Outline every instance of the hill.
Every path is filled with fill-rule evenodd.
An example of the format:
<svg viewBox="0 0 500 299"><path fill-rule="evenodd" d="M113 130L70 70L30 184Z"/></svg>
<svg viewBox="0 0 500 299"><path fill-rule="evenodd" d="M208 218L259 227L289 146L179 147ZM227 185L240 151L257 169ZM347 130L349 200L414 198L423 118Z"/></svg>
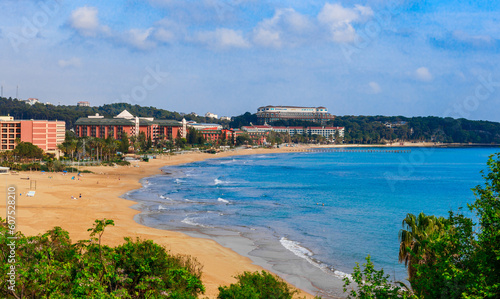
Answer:
<svg viewBox="0 0 500 299"><path fill-rule="evenodd" d="M193 120L199 122L205 122L227 124L227 121L222 121L210 118L200 117L190 114L184 116L179 113L153 107L146 107L124 103L118 103L94 107L65 106L63 105L56 106L37 103L32 106L22 101L10 98L0 98L0 115L6 115L8 114L16 119L33 119L56 120L65 120L67 129L74 128L74 124L78 118L85 117L98 113L107 117L112 117L117 115L125 109L135 116L144 117L153 117L157 119L167 119L182 120L183 116L187 120Z"/></svg>

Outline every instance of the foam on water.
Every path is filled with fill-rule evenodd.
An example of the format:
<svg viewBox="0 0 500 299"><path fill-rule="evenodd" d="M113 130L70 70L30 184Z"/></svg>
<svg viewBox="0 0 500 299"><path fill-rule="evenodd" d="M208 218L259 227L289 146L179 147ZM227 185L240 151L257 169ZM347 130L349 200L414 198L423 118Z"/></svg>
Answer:
<svg viewBox="0 0 500 299"><path fill-rule="evenodd" d="M185 217L181 222L192 226L196 226L206 228L213 228L210 226L204 225L196 222L196 221L194 220L198 218L190 217Z"/></svg>

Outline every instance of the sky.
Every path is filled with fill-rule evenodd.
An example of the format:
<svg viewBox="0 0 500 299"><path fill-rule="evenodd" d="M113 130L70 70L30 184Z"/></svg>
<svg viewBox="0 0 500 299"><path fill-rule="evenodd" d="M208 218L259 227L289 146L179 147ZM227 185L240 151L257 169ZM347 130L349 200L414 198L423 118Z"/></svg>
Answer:
<svg viewBox="0 0 500 299"><path fill-rule="evenodd" d="M210 112L223 116L234 116L249 112L255 113L258 107L268 105L326 106L333 115L374 115L433 116L500 121L500 3L496 1L440 1L376 0L352 1L182 0L105 1L33 0L1 0L0 5L0 78L4 97L15 97L19 85L19 99L37 98L41 101L64 105L75 105L79 101L89 101L92 106L123 102L187 113L194 112L201 115Z"/></svg>

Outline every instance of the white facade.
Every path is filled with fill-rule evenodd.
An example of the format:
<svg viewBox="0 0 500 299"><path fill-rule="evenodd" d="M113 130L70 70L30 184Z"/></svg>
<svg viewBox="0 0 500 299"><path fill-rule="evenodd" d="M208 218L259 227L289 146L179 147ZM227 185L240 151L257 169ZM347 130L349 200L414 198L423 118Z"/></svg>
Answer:
<svg viewBox="0 0 500 299"><path fill-rule="evenodd" d="M39 102L39 100L35 98L30 98L26 100L26 103L30 105L34 105L34 104Z"/></svg>
<svg viewBox="0 0 500 299"><path fill-rule="evenodd" d="M219 130L223 128L223 126L219 124L211 123L187 123L188 128L189 127L192 127L196 129L197 130L199 130L211 128L217 128L217 130Z"/></svg>
<svg viewBox="0 0 500 299"><path fill-rule="evenodd" d="M281 133L287 133L291 136L298 134L320 135L326 138L334 137L337 132L339 133L339 137L344 137L344 133L345 127L306 127L308 128L300 127L282 127L260 126L250 126L246 127L242 127L242 131L251 132L253 133L271 131Z"/></svg>
<svg viewBox="0 0 500 299"><path fill-rule="evenodd" d="M77 103L77 106L84 107L90 107L90 103L87 101L81 101Z"/></svg>
<svg viewBox="0 0 500 299"><path fill-rule="evenodd" d="M210 112L208 112L204 115L206 116L204 117L217 119L218 117L219 116Z"/></svg>

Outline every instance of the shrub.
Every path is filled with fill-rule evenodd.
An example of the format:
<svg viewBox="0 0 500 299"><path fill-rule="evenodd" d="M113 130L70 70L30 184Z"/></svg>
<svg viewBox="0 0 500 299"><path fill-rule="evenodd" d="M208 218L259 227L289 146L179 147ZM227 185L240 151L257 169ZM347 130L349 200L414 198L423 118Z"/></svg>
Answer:
<svg viewBox="0 0 500 299"><path fill-rule="evenodd" d="M262 299L266 298L279 299L291 299L298 291L289 287L287 283L280 278L265 271L260 272L244 272L243 274L236 276L238 282L229 286L219 287L219 293L218 298L223 299Z"/></svg>
<svg viewBox="0 0 500 299"><path fill-rule="evenodd" d="M389 281L389 275L384 275L383 269L379 270L374 269L374 265L371 261L370 256L366 256L366 264L363 264L364 269L362 271L358 263L356 263L352 277L347 276L343 278L344 284L344 292L348 292L348 288L354 281L357 285L357 288L351 289L348 293L348 298L358 298L362 299L377 298L416 298L407 290L401 282L398 287Z"/></svg>
<svg viewBox="0 0 500 299"><path fill-rule="evenodd" d="M43 235L26 237L19 232L16 233L16 260L13 264L8 261L10 234L4 222L0 218L0 275L6 278L11 265L15 265L16 273L16 284L14 290L8 290L9 282L3 279L0 283L0 298L14 298L115 298L119 297L130 298L194 298L205 290L201 282L201 267L194 258L171 255L161 246L149 240L138 240L125 239L125 243L115 248L101 245L101 238L106 227L115 223L111 220L96 220L93 228L89 228L91 238L74 243L71 242L68 232L57 226Z"/></svg>

